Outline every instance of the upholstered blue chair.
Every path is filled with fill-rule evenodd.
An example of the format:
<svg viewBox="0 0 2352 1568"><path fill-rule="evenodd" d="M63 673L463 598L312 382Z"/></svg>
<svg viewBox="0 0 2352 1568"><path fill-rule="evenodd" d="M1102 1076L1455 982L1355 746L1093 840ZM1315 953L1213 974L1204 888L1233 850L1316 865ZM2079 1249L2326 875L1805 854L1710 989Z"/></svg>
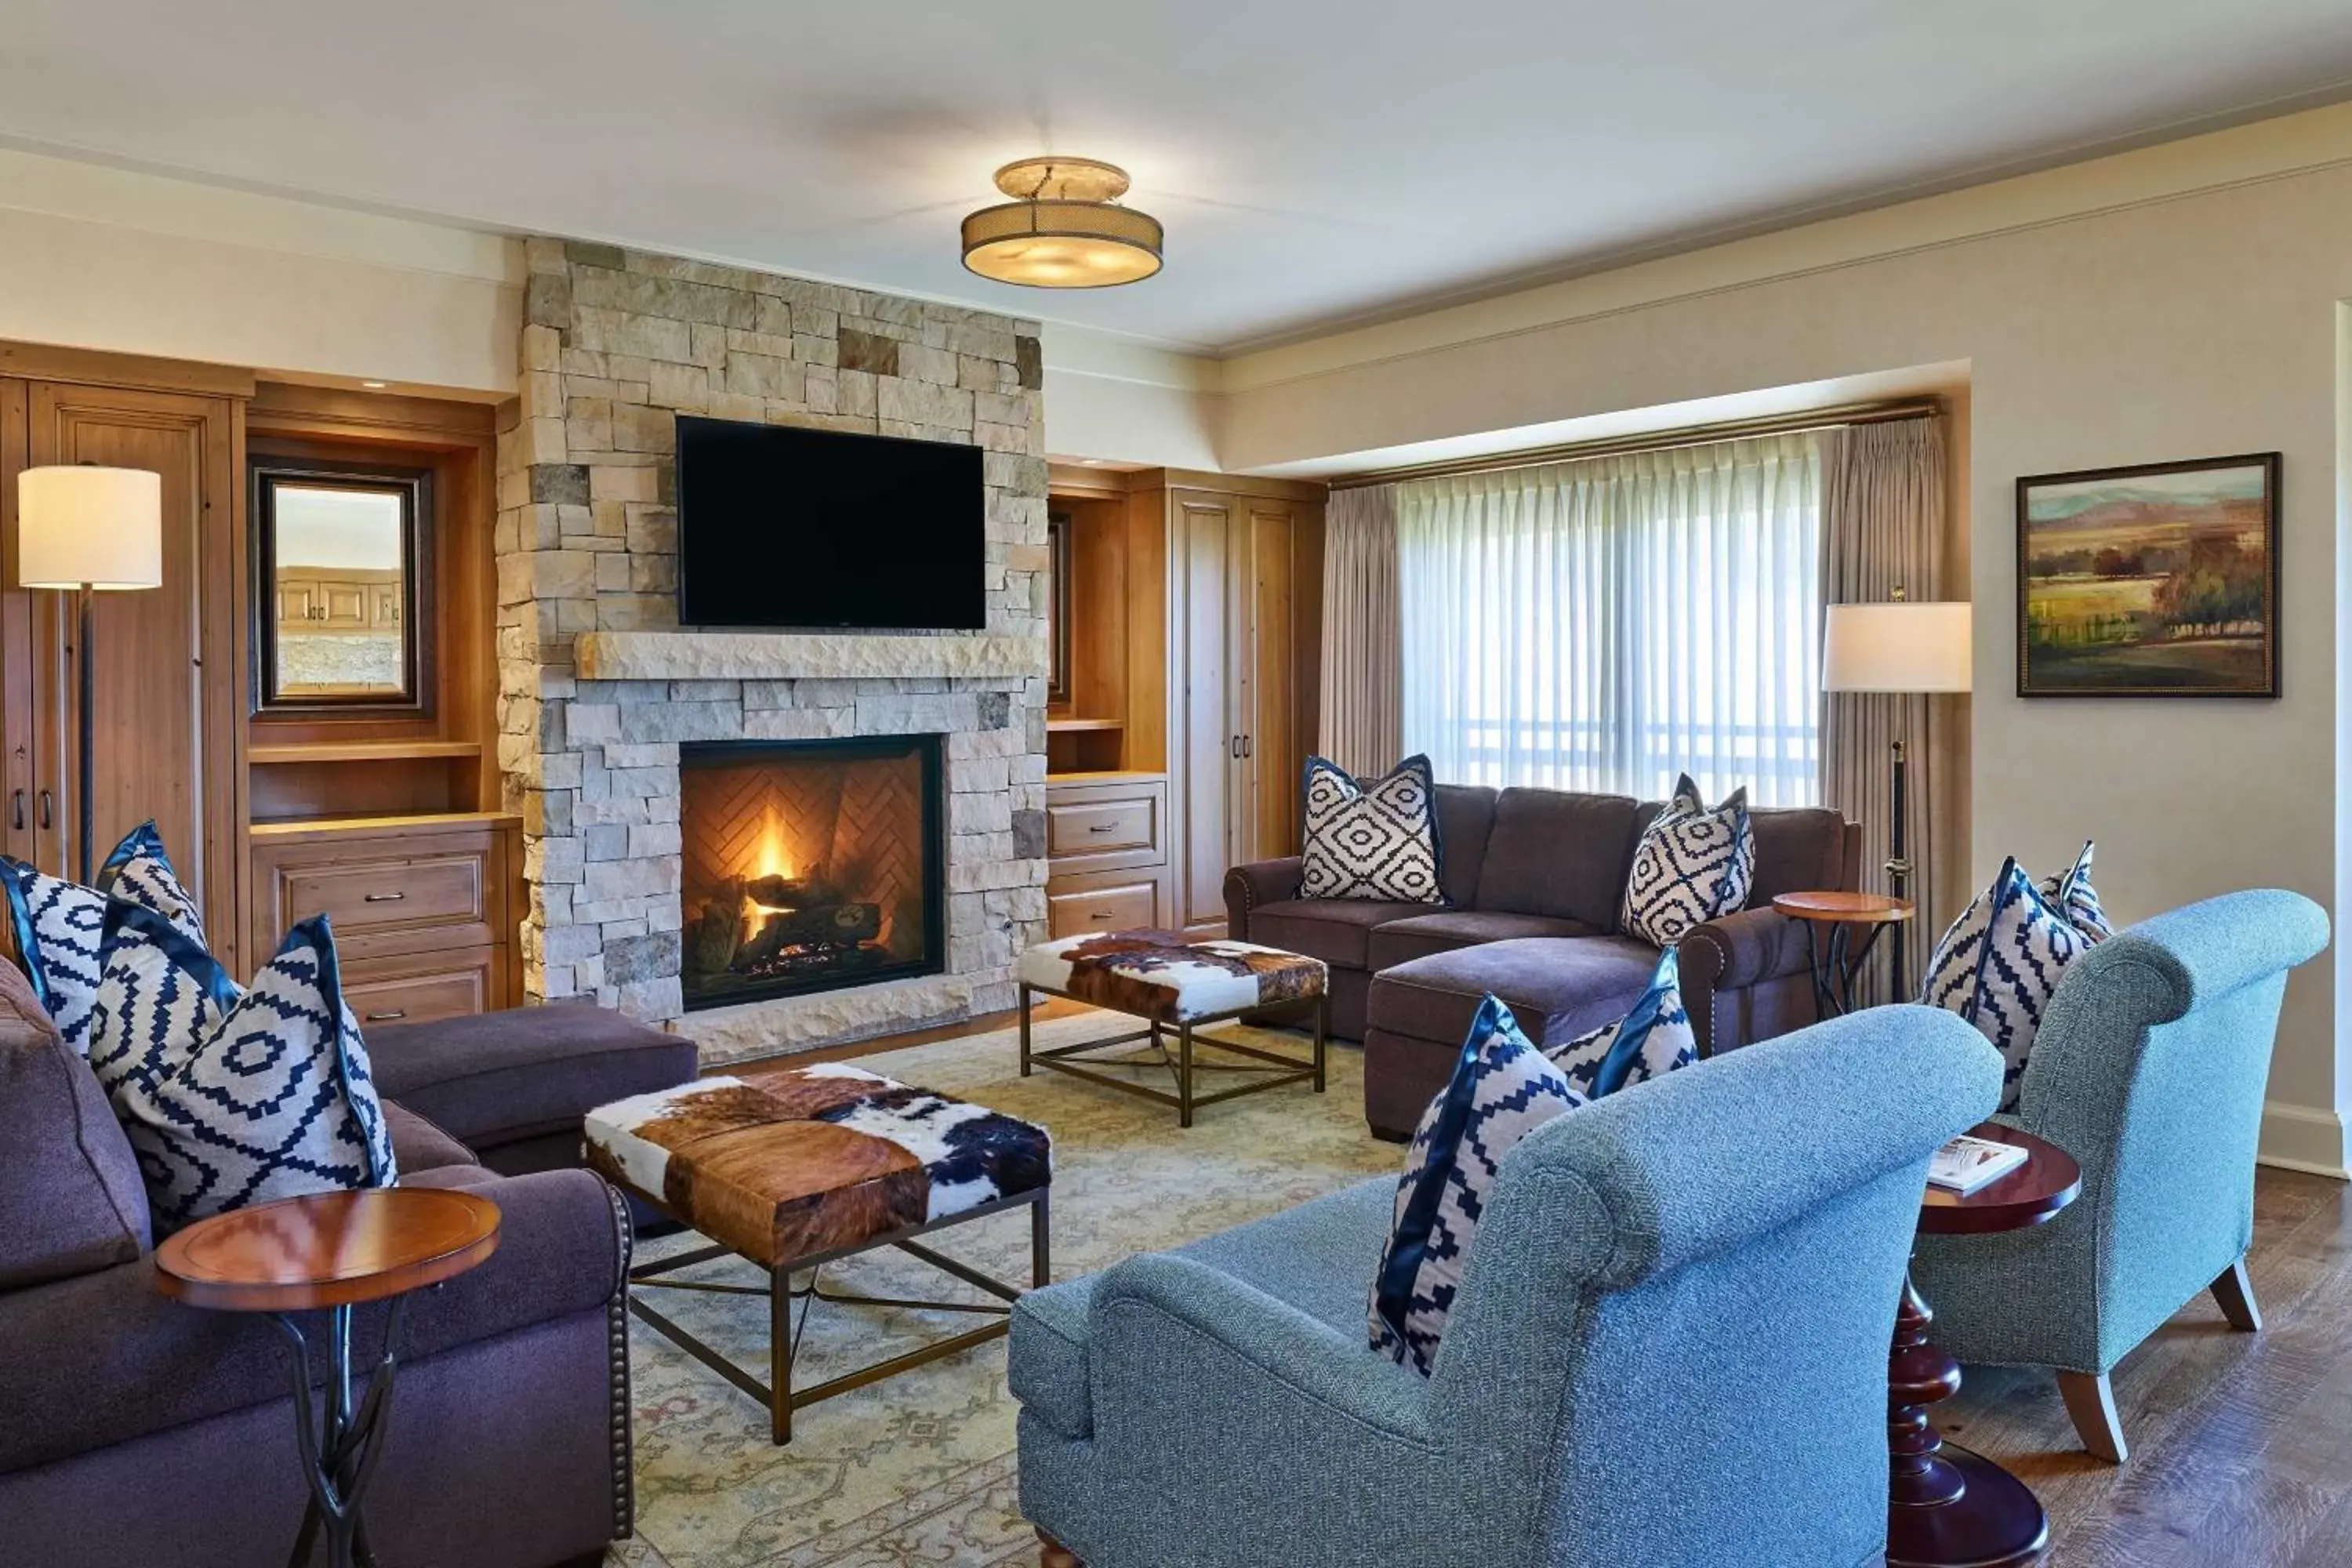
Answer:
<svg viewBox="0 0 2352 1568"><path fill-rule="evenodd" d="M2310 900L2285 890L2248 890L2190 905L2124 930L2069 965L2045 1010L2011 1121L2064 1148L2083 1167L2080 1197L2042 1226L1984 1237L1922 1237L1913 1275L1935 1316L1934 1340L1961 1362L2053 1367L2074 1425L2089 1452L2119 1463L2128 1453L2109 1383L2116 1363L2201 1291L2210 1289L2231 1325L2252 1332L2260 1321L2243 1263L2252 1235L2254 1162L2273 1041L2288 971L2320 952L2330 938L2326 914Z"/></svg>
<svg viewBox="0 0 2352 1568"><path fill-rule="evenodd" d="M1431 1376L1369 1350L1366 1299L1391 1218L1394 1179L1380 1178L1181 1249L1023 1297L1013 1315L1009 1380L1018 1400L1021 1497L1050 1568L1345 1568L1407 1563L1713 1568L1736 1561L1793 1568L1853 1568L1883 1551L1887 1521L1887 1349L1931 1151L1997 1105L2001 1067L1993 1047L1953 1015L1903 1005L1835 1020L1707 1061L1579 1109L1539 1128L1504 1160Z"/></svg>

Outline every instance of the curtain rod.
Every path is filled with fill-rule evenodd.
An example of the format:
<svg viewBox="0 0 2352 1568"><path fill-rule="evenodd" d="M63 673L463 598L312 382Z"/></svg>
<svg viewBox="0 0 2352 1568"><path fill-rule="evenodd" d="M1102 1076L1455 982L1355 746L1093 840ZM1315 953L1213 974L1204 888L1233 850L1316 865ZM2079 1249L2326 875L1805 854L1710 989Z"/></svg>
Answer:
<svg viewBox="0 0 2352 1568"><path fill-rule="evenodd" d="M1411 480L1505 471L1570 461L1706 445L1740 438L1797 433L1899 420L1937 417L1945 411L1941 398L1930 397L1888 402L1857 404L1778 416L1684 427L1619 437L1608 437L1472 458L1390 468L1336 477L1327 482L1333 491Z"/></svg>

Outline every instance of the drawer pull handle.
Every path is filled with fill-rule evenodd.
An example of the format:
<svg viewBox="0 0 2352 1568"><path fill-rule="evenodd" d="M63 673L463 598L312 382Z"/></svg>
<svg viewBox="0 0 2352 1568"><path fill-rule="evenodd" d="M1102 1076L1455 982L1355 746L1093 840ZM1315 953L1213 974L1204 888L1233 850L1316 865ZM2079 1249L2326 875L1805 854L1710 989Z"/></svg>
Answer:
<svg viewBox="0 0 2352 1568"><path fill-rule="evenodd" d="M1114 911L1107 910L1094 910L1089 912L1087 919L1095 921L1108 921L1114 918Z"/></svg>
<svg viewBox="0 0 2352 1568"><path fill-rule="evenodd" d="M1093 834L1100 834L1112 832L1118 830L1118 824L1097 824L1089 826L1087 830Z"/></svg>
<svg viewBox="0 0 2352 1568"><path fill-rule="evenodd" d="M364 1015L364 1021L371 1022L395 1021L405 1018L405 1009L390 1009L370 1012Z"/></svg>
<svg viewBox="0 0 2352 1568"><path fill-rule="evenodd" d="M13 826L15 830L21 831L26 827L26 792L20 787L14 792L13 805Z"/></svg>
<svg viewBox="0 0 2352 1568"><path fill-rule="evenodd" d="M404 890L392 892L372 893L364 895L363 901L373 903L397 901L404 900L405 896Z"/></svg>

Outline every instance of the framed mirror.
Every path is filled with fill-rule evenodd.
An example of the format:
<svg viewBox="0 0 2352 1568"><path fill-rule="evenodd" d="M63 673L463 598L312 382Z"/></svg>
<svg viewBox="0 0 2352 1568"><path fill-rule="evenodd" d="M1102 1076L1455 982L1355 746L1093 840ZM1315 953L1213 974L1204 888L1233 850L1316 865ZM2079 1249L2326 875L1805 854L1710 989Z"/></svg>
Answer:
<svg viewBox="0 0 2352 1568"><path fill-rule="evenodd" d="M432 492L430 470L258 460L253 466L255 673L255 711L382 711L415 717L429 711L432 685L431 571Z"/></svg>

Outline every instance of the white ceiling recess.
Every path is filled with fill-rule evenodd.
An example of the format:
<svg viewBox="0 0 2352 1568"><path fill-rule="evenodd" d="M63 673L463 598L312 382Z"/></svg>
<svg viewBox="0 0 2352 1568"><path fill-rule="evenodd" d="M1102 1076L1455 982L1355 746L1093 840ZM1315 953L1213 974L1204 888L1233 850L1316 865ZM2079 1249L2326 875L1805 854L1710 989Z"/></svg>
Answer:
<svg viewBox="0 0 2352 1568"><path fill-rule="evenodd" d="M755 0L572 0L562 7L432 0L369 9L275 0L203 7L156 0L16 0L0 41L0 136L19 145L497 229L597 237L984 306L1220 354L2237 120L2340 98L2352 89L2352 16L2338 0L1980 0L1964 6L1888 5L1878 0L1685 0L1667 5L1504 0L1444 14L1397 1L1260 0L1249 6L1011 0L983 6L934 0L856 7ZM1133 288L1045 295L979 280L959 265L956 220L988 199L996 165L1042 150L1108 158L1135 174L1129 201L1168 225L1167 271Z"/></svg>

